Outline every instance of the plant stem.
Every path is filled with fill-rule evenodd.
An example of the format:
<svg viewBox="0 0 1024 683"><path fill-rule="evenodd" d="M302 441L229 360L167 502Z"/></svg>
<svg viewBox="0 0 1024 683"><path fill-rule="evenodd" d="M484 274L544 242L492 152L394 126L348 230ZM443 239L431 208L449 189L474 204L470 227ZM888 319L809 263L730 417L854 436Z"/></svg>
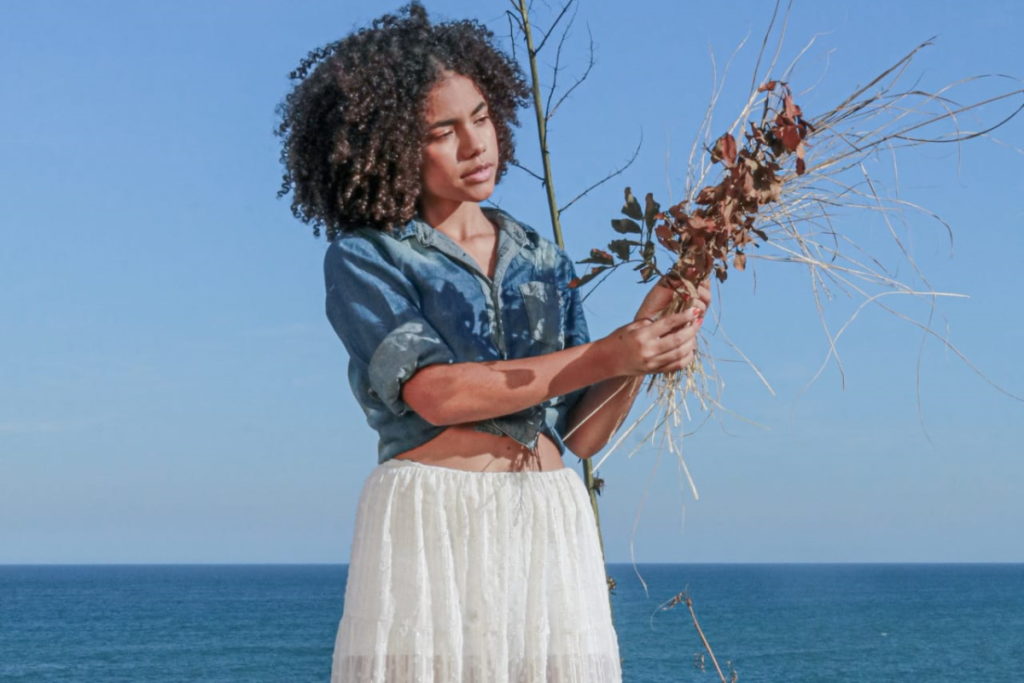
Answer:
<svg viewBox="0 0 1024 683"><path fill-rule="evenodd" d="M544 183L546 190L552 227L556 242L560 248L565 248L560 223L560 214L555 196L549 149L547 143L547 133L543 102L531 26L529 21L526 0L519 0L518 8L522 21L523 31L526 43L531 75L531 80L538 135L543 167Z"/></svg>
<svg viewBox="0 0 1024 683"><path fill-rule="evenodd" d="M538 135L543 167L544 185L546 189L551 222L556 244L564 250L564 243L560 221L560 214L556 199L547 140L547 129L536 56L526 0L518 0L518 10L522 23L522 27L527 49ZM604 557L604 546L601 530L596 488L594 482L593 468L589 459L584 459L582 465L585 484L589 494L597 528L602 557Z"/></svg>
<svg viewBox="0 0 1024 683"><path fill-rule="evenodd" d="M719 677L722 683L727 683L724 675L719 665L710 645L701 628L694 610L692 598L685 592L682 596L684 602L688 608L695 627L702 642L704 647L708 653Z"/></svg>

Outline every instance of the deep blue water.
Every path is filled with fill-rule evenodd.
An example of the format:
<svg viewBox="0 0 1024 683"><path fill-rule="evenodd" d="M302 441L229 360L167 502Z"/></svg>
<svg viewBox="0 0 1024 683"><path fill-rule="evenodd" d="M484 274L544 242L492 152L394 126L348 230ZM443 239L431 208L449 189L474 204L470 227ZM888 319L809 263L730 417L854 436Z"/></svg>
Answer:
<svg viewBox="0 0 1024 683"><path fill-rule="evenodd" d="M651 683L718 680L707 657L699 668L700 643L685 605L661 612L657 606L687 588L702 627L723 666L733 665L741 681L1024 681L1024 565L640 565L649 597L629 565L610 565L609 572L618 584L612 599L627 683ZM339 565L0 566L0 681L327 681L347 568Z"/></svg>

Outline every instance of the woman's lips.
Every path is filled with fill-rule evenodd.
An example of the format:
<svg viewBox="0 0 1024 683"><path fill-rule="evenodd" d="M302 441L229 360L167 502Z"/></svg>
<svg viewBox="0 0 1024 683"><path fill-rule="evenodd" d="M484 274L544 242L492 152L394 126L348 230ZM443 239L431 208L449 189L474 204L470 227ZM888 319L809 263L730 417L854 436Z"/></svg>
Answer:
<svg viewBox="0 0 1024 683"><path fill-rule="evenodd" d="M493 164L486 164L477 167L460 177L463 180L470 183L477 183L489 181L493 171Z"/></svg>

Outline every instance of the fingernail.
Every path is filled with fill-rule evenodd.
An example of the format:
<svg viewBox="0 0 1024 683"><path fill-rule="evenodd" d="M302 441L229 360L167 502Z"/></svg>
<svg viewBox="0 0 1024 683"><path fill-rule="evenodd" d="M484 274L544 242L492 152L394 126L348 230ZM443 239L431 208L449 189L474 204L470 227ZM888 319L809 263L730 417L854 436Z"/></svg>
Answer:
<svg viewBox="0 0 1024 683"><path fill-rule="evenodd" d="M695 316L699 316L701 311L699 308L695 307L691 309L691 313Z"/></svg>

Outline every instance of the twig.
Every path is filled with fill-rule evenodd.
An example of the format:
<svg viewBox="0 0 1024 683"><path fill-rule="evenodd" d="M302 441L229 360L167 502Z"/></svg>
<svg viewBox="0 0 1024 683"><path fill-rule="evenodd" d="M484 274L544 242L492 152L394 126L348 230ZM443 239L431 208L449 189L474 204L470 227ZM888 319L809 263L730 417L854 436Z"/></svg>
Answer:
<svg viewBox="0 0 1024 683"><path fill-rule="evenodd" d="M576 4L576 0L568 0L563 6L559 13L550 27L544 34L539 44L533 52L538 53L542 50L548 39L571 6ZM524 7L523 16L523 24L527 25L528 21L526 16Z"/></svg>
<svg viewBox="0 0 1024 683"><path fill-rule="evenodd" d="M569 35L578 11L578 4L577 10L573 12L566 26L563 30L555 54L555 62L551 69L552 77L545 105L545 120L550 120L551 117L550 110L551 103L557 90L558 76L562 69L561 64L562 51L565 43Z"/></svg>
<svg viewBox="0 0 1024 683"><path fill-rule="evenodd" d="M526 167L515 161L511 162L513 166L525 172L531 176L538 180L542 183L547 183L544 177L538 174L527 167Z"/></svg>
<svg viewBox="0 0 1024 683"><path fill-rule="evenodd" d="M559 209L559 214L563 213L577 201L585 196L598 187L622 173L632 165L638 157L643 141L642 132L640 139L630 158L625 164L590 186L578 194L566 204Z"/></svg>
<svg viewBox="0 0 1024 683"><path fill-rule="evenodd" d="M526 0L518 0L518 9L523 30L523 37L526 43L531 78L533 98L543 170L544 181L549 207L552 228L554 233L555 241L560 247L564 247L564 243L558 211L550 159L550 152L547 140L547 123L543 115L544 107L537 62L537 51L534 47L531 27ZM569 0L563 8L560 16L564 14L573 0Z"/></svg>
<svg viewBox="0 0 1024 683"><path fill-rule="evenodd" d="M708 640L705 635L700 625L693 606L693 602L688 592L684 590L662 605L659 609L666 610L671 609L681 603L685 604L688 609L694 625L704 648L708 654L722 683L728 683ZM733 676L735 680L735 672Z"/></svg>
<svg viewBox="0 0 1024 683"><path fill-rule="evenodd" d="M545 115L545 119L550 119L573 91L586 80L596 63L594 56L594 45L592 35L588 24L589 47L588 50L588 63L582 75L578 77L574 83L567 89ZM550 98L548 103L550 107ZM552 87L552 94L554 90Z"/></svg>

